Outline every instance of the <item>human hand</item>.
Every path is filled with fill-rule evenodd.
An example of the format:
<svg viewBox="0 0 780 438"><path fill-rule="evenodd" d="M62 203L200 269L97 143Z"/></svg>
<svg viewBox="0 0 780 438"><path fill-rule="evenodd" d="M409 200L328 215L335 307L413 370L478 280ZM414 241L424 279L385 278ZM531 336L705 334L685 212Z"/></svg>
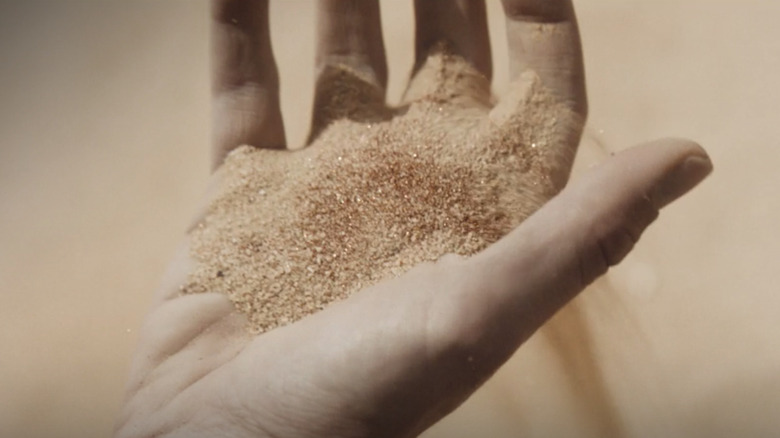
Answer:
<svg viewBox="0 0 780 438"><path fill-rule="evenodd" d="M172 265L158 302L145 323L130 378L127 400L116 436L415 436L455 408L486 380L541 324L596 277L624 257L661 208L697 184L712 169L703 151L689 141L663 140L618 154L566 189L501 240L470 257L451 256L417 266L402 276L378 283L297 322L254 336L246 332L247 319L220 290L180 295L180 286L190 284L199 264L188 242ZM418 23L415 73L405 97L408 106L399 114L383 106L386 77L377 6L372 2L321 2L318 68L319 72L311 146L302 152L242 151L281 165L288 175L302 170L307 158L334 159L332 132L346 134L347 143L364 141L372 151L365 124L384 129L379 145L400 131L412 111L423 117L420 129L430 134L430 161L447 146L464 154L495 151L502 137L527 148L544 132L549 153L523 155L523 151L503 156L520 161L500 168L523 195L511 201L510 223L527 217L564 186L579 135L586 109L579 41L571 5L564 1L505 1L514 89L494 107L487 97L486 81L491 69L483 5L479 2L440 2L421 0L416 3ZM215 104L216 163L242 143L266 149L284 146L276 74L268 41L267 4L261 1L223 0L214 2L216 63ZM542 130L533 124L520 125L530 113L526 101L544 95L541 114L560 118L560 129ZM449 40L448 53L463 67L452 81L440 80L448 71L430 51L442 39ZM475 249L496 235L477 236L465 241ZM230 184L231 173L221 168L216 185ZM471 137L460 135L471 130L485 136ZM527 165L522 172L508 172L519 165ZM536 71L538 77L520 74L526 70ZM213 208L203 214L207 218L216 214ZM349 183L360 183L359 173ZM405 240L404 245L426 245Z"/></svg>

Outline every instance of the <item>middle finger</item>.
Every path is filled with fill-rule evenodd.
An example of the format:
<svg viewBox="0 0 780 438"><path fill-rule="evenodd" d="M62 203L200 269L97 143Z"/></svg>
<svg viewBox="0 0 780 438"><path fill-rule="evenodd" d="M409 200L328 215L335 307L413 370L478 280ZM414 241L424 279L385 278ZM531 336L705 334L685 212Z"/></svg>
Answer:
<svg viewBox="0 0 780 438"><path fill-rule="evenodd" d="M415 61L414 74L423 65L431 49L435 47L437 43L445 42L455 54L461 56L471 63L475 68L490 80L492 73L492 59L488 31L486 10L484 0L415 0L415 18L416 24Z"/></svg>

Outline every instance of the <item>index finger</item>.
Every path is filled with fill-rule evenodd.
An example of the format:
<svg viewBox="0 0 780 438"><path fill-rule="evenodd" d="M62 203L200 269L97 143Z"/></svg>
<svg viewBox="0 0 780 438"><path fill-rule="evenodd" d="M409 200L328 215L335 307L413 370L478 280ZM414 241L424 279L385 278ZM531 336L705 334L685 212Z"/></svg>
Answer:
<svg viewBox="0 0 780 438"><path fill-rule="evenodd" d="M285 138L279 102L279 80L271 46L268 13L268 0L211 0L212 24L211 35L212 49L213 149L213 167L217 167L231 150L244 144L262 148L285 148Z"/></svg>
<svg viewBox="0 0 780 438"><path fill-rule="evenodd" d="M537 73L543 84L583 118L587 116L587 102L582 52L578 26L573 6L570 0L503 0L502 4L505 12L510 64L510 78L514 80L527 70L532 70Z"/></svg>

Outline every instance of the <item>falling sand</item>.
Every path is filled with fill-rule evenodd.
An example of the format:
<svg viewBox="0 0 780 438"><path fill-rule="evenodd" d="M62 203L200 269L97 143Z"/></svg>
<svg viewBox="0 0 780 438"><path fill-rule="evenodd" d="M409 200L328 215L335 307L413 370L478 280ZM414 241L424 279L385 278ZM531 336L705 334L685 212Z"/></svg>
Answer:
<svg viewBox="0 0 780 438"><path fill-rule="evenodd" d="M460 58L438 50L412 79L401 108L386 108L381 90L366 76L345 66L329 67L320 74L310 146L298 151L265 150L244 146L232 152L217 173L219 193L191 234L191 251L197 267L181 290L185 293L220 292L227 294L238 309L248 315L252 332L259 333L294 322L383 279L398 276L420 262L435 260L447 253L474 254L512 230L565 185L582 121L544 89L533 72L523 74L495 106L492 102L489 82Z"/></svg>

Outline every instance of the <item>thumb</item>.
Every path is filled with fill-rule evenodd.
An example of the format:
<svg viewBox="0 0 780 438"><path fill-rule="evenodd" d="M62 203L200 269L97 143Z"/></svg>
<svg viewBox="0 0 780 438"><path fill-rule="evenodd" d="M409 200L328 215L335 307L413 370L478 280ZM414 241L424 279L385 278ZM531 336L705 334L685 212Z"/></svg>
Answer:
<svg viewBox="0 0 780 438"><path fill-rule="evenodd" d="M623 259L633 247L646 227L658 217L658 210L693 188L711 172L712 165L704 150L693 142L676 139L665 139L629 149L614 156L568 187L510 234L472 259L480 285L471 299L471 310L477 313L487 339L503 338L507 345L501 346L493 345L508 356L559 309L594 280Z"/></svg>

